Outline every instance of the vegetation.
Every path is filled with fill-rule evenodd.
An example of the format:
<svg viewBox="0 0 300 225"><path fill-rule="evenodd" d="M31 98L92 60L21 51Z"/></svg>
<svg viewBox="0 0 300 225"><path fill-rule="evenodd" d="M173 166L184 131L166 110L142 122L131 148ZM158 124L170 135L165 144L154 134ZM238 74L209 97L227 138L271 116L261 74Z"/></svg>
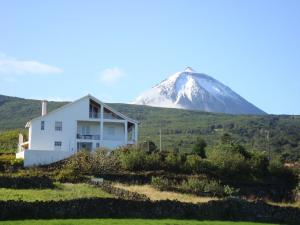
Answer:
<svg viewBox="0 0 300 225"><path fill-rule="evenodd" d="M206 158L205 147L206 149L207 144L204 139L200 138L197 138L196 143L194 145L192 150L194 151L192 152L198 155L202 158Z"/></svg>
<svg viewBox="0 0 300 225"><path fill-rule="evenodd" d="M284 199L288 200L292 199L298 184L298 176L294 171L284 166L280 159L273 158L270 162L266 154L258 151L249 151L241 145L235 143L233 139L229 142L221 142L214 146L210 146L210 151L206 154L207 158L203 159L197 154L185 154L173 152L146 151L136 147L126 147L109 154L104 150L99 149L94 153L90 153L86 151L82 151L72 157L64 163L55 179L61 182L82 182L86 179L86 175L101 176L102 174L121 173L134 173L152 171L161 171L159 176L153 175L146 175L152 177L151 184L160 190L176 191L200 195L207 194L220 197L224 196L241 195L245 196L252 195L259 197L267 197L279 201ZM181 178L178 174L184 175ZM173 174L171 177L167 174Z"/></svg>
<svg viewBox="0 0 300 225"><path fill-rule="evenodd" d="M248 222L216 221L208 221L186 220L164 219L105 219L70 219L60 220L53 219L51 220L32 220L2 221L1 224L6 225L75 225L79 224L84 225L170 225L168 224L177 225L184 225L182 224L189 225L266 225L271 223L260 223Z"/></svg>
<svg viewBox="0 0 300 225"><path fill-rule="evenodd" d="M93 197L102 198L109 198L113 196L109 194L96 187L86 184L75 184L65 183L61 184L56 182L56 187L53 189L16 189L0 188L0 200L21 200L31 202L38 201L36 200L43 201L53 201L66 200L82 198L89 198Z"/></svg>
<svg viewBox="0 0 300 225"><path fill-rule="evenodd" d="M220 137L225 133L230 134L236 143L243 145L248 149L255 149L259 151L268 151L270 148L271 156L280 155L284 161L295 161L300 160L300 116L290 116L284 115L280 116L270 115L261 116L231 115L211 113L178 109L157 108L153 107L135 105L119 104L109 104L115 109L141 122L139 129L139 140L153 140L156 146L159 142L159 128L162 127L162 150L173 150L181 152L191 152L198 137L200 136L206 141L209 146L213 146L219 143ZM9 130L22 128L28 120L40 115L41 107L40 101L17 98L0 95L0 132ZM0 133L0 150L5 151L16 149L17 137L15 134L14 141L6 141L1 138L3 134ZM49 102L49 111L66 104L65 102ZM266 137L266 131L270 132L269 142ZM10 146L1 146L5 141ZM146 142L145 148L149 147Z"/></svg>
<svg viewBox="0 0 300 225"><path fill-rule="evenodd" d="M0 133L0 152L3 153L13 153L17 150L18 146L18 142L19 134L22 133L24 137L25 140L27 140L27 133L25 130L19 129L15 129L17 130L12 130L5 132Z"/></svg>

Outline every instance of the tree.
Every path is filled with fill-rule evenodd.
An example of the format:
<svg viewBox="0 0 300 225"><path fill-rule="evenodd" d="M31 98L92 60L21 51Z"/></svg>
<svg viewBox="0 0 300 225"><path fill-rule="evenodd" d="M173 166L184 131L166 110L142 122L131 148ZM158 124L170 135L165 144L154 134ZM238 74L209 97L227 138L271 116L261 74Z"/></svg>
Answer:
<svg viewBox="0 0 300 225"><path fill-rule="evenodd" d="M199 137L198 137L194 146L193 147L193 152L198 155L202 158L206 158L206 154L205 149L207 145L207 144L204 139L203 139Z"/></svg>
<svg viewBox="0 0 300 225"><path fill-rule="evenodd" d="M232 144L233 142L233 140L230 134L226 133L224 133L221 138L221 143L224 144Z"/></svg>

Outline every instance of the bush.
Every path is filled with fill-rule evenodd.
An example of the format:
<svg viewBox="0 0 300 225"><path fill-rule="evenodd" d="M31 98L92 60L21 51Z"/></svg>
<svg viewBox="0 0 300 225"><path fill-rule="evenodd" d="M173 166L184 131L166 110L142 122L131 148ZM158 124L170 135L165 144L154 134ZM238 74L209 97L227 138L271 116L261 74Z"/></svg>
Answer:
<svg viewBox="0 0 300 225"><path fill-rule="evenodd" d="M63 183L68 182L73 183L77 183L84 182L88 180L88 178L81 173L71 168L65 168L62 170L56 175L55 180Z"/></svg>
<svg viewBox="0 0 300 225"><path fill-rule="evenodd" d="M188 193L190 192L195 194L199 194L204 192L205 190L205 186L207 182L207 180L201 180L198 178L188 178L187 181L183 181L180 185L179 188L183 190L183 191Z"/></svg>
<svg viewBox="0 0 300 225"><path fill-rule="evenodd" d="M202 158L206 158L206 154L205 149L207 145L207 144L204 139L200 138L197 138L195 145L193 147L193 152L198 155Z"/></svg>
<svg viewBox="0 0 300 225"><path fill-rule="evenodd" d="M180 171L181 167L181 163L182 163L180 155L176 154L172 152L169 152L165 158L165 165L166 169L174 172L179 171Z"/></svg>
<svg viewBox="0 0 300 225"><path fill-rule="evenodd" d="M105 149L97 149L96 151L91 154L91 165L92 173L95 175L103 174L103 173L119 171L120 167L120 164L118 159L116 155L112 152L109 155L109 151Z"/></svg>
<svg viewBox="0 0 300 225"><path fill-rule="evenodd" d="M12 166L16 168L22 168L24 163L24 159L15 159L10 161L11 166Z"/></svg>
<svg viewBox="0 0 300 225"><path fill-rule="evenodd" d="M119 158L121 165L121 166L123 169L132 171L137 170L142 170L145 168L146 156L146 152L143 151L138 149L131 149L128 151L123 151L119 153Z"/></svg>
<svg viewBox="0 0 300 225"><path fill-rule="evenodd" d="M169 180L169 179L162 177L152 177L151 180L151 185L155 188L162 191L170 190L172 188L173 184L174 183Z"/></svg>
<svg viewBox="0 0 300 225"><path fill-rule="evenodd" d="M271 178L278 184L280 184L281 188L286 190L287 191L291 191L297 187L298 183L298 175L292 170L284 166L285 165L278 160L277 159L273 159L270 163L269 167L268 167Z"/></svg>
<svg viewBox="0 0 300 225"><path fill-rule="evenodd" d="M237 195L239 191L239 189L236 189L228 185L224 185L224 195L227 196L232 197L233 195Z"/></svg>
<svg viewBox="0 0 300 225"><path fill-rule="evenodd" d="M252 173L255 177L259 177L262 178L266 176L268 172L269 161L265 153L256 151L255 150L252 154L251 158L249 161L250 166Z"/></svg>
<svg viewBox="0 0 300 225"><path fill-rule="evenodd" d="M185 172L189 173L200 174L204 173L209 174L216 169L214 168L210 160L204 159L197 155L188 155L186 158L184 165L184 168Z"/></svg>
<svg viewBox="0 0 300 225"><path fill-rule="evenodd" d="M91 156L89 152L85 150L81 150L67 160L59 172L56 176L55 179L61 182L81 182L85 180L86 180L85 175L88 175L92 173L92 169Z"/></svg>
<svg viewBox="0 0 300 225"><path fill-rule="evenodd" d="M186 172L195 173L196 173L200 171L201 161L201 157L197 155L188 155L186 158L184 166Z"/></svg>
<svg viewBox="0 0 300 225"><path fill-rule="evenodd" d="M205 192L209 192L212 193L213 196L217 196L222 197L225 195L224 188L225 187L220 184L220 181L213 180L209 180L205 186L204 188Z"/></svg>
<svg viewBox="0 0 300 225"><path fill-rule="evenodd" d="M250 177L250 167L248 162L244 157L244 156L239 153L235 151L228 145L222 145L217 147L210 152L209 158L214 166L217 168L216 175L221 178L234 179L249 179Z"/></svg>
<svg viewBox="0 0 300 225"><path fill-rule="evenodd" d="M162 162L161 157L159 153L152 152L151 154L146 155L145 162L145 169L150 170L157 170L161 169L161 166Z"/></svg>

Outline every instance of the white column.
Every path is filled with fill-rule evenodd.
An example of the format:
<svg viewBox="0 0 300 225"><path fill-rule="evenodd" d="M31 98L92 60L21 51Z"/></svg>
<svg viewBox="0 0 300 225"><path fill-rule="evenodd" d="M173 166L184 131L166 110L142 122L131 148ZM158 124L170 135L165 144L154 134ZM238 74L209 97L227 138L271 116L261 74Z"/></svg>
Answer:
<svg viewBox="0 0 300 225"><path fill-rule="evenodd" d="M103 131L104 121L103 122L104 115L103 117L104 113L103 115L104 111L104 108L101 104L100 117L100 147L103 147Z"/></svg>
<svg viewBox="0 0 300 225"><path fill-rule="evenodd" d="M125 135L125 144L129 143L128 142L128 122L129 121L125 120L124 125L125 133L124 131Z"/></svg>
<svg viewBox="0 0 300 225"><path fill-rule="evenodd" d="M138 124L136 123L134 124L135 128L134 130L135 134L135 141L137 145L138 139Z"/></svg>

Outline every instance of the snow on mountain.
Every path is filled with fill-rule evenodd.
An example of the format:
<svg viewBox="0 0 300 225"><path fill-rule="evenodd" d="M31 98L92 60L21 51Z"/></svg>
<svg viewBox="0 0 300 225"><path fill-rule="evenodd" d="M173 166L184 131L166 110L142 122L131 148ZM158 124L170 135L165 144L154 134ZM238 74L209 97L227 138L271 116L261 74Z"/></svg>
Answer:
<svg viewBox="0 0 300 225"><path fill-rule="evenodd" d="M200 110L210 112L214 112L234 114L266 114L264 112L237 94L228 87L211 77L204 74L195 72L191 67L187 67L183 72L178 72L172 75L160 83L136 98L133 104L137 104L171 108L178 108Z"/></svg>

